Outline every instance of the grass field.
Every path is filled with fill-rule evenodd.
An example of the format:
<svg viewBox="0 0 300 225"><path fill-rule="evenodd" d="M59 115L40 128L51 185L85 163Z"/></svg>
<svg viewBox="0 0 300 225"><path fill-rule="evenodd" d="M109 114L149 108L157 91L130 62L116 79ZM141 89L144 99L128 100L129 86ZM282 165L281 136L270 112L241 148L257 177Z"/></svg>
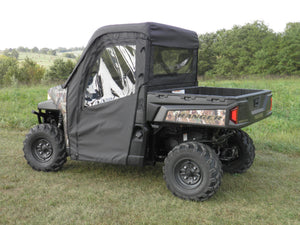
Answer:
<svg viewBox="0 0 300 225"><path fill-rule="evenodd" d="M0 202L0 224L300 224L300 121L300 100L300 78L283 79L220 81L201 81L201 85L246 88L256 88L271 89L273 93L273 115L269 118L251 126L245 129L253 139L256 146L256 160L247 173L240 175L224 174L221 187L215 196L205 202L191 202L182 200L173 196L166 187L162 177L162 164L158 164L154 167L139 168L116 166L95 163L79 162L68 160L62 171L55 173L44 173L34 171L27 165L22 152L22 143L29 127L36 123L36 117L30 114L31 110L36 108L38 102L46 99L48 86L36 87L6 88L0 90Z"/></svg>

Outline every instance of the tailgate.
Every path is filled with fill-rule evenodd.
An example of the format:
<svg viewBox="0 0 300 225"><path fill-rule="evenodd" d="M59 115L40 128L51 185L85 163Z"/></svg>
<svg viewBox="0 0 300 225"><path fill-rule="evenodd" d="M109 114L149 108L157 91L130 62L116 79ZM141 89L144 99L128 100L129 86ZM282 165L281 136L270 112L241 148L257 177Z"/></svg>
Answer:
<svg viewBox="0 0 300 225"><path fill-rule="evenodd" d="M272 113L272 95L271 91L265 90L258 93L249 94L248 96L242 97L238 100L236 105L237 107L237 114L238 112L236 124L243 127L263 119L271 115Z"/></svg>

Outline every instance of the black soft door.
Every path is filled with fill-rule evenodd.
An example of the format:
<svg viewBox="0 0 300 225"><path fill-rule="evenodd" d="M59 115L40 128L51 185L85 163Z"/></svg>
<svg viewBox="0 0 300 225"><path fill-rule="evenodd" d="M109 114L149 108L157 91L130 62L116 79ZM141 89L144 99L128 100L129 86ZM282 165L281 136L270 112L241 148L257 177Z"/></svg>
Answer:
<svg viewBox="0 0 300 225"><path fill-rule="evenodd" d="M80 112L77 125L77 139L78 159L83 160L96 161L117 164L126 164L126 161L130 145L132 132L134 121L137 95L135 89L135 84L136 46L128 44L122 45L113 45L105 48L100 52L92 66L86 78L83 98L83 108Z"/></svg>

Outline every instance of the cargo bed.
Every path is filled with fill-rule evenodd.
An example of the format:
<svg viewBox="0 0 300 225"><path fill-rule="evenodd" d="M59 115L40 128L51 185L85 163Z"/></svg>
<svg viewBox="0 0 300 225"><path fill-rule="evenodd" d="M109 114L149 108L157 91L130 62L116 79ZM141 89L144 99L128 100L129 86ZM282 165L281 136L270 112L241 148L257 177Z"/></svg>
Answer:
<svg viewBox="0 0 300 225"><path fill-rule="evenodd" d="M147 120L156 122L177 123L177 122L189 124L208 126L214 126L232 128L240 128L265 118L271 115L272 97L271 91L267 90L245 89L206 87L189 87L184 89L168 89L150 92L148 94L148 101ZM218 122L214 121L218 118Z"/></svg>

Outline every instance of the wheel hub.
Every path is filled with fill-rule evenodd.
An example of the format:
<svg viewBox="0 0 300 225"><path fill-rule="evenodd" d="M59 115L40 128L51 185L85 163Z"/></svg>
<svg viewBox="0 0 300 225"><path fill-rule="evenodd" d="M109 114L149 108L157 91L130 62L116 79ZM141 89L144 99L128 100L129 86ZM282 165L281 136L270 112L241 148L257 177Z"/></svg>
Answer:
<svg viewBox="0 0 300 225"><path fill-rule="evenodd" d="M53 153L53 150L51 145L50 142L44 139L39 139L34 146L33 150L33 154L37 160L44 162L50 160L51 157Z"/></svg>
<svg viewBox="0 0 300 225"><path fill-rule="evenodd" d="M237 147L235 146L234 146L230 148L226 148L222 149L221 154L220 152L220 157L219 157L222 162L230 162L235 160L238 159L239 155L239 151Z"/></svg>
<svg viewBox="0 0 300 225"><path fill-rule="evenodd" d="M189 160L186 160L180 165L179 170L179 177L180 181L187 185L194 185L198 183L201 179L201 172L197 164Z"/></svg>

